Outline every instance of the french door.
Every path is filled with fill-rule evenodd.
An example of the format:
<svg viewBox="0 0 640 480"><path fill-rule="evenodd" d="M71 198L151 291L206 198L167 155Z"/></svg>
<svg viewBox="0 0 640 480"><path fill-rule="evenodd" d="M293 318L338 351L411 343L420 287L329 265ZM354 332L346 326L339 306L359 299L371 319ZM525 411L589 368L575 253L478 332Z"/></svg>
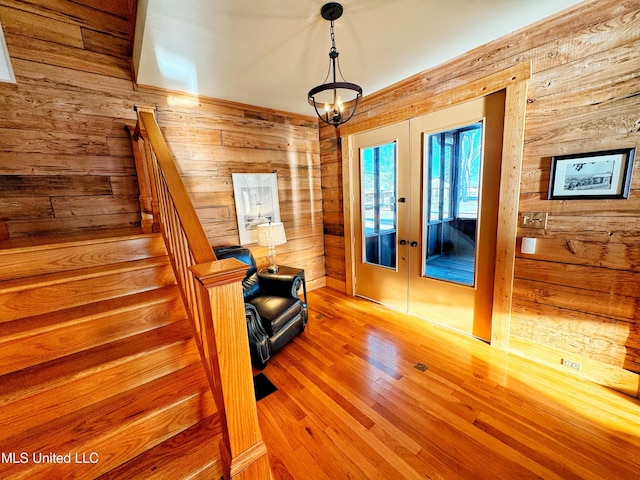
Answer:
<svg viewBox="0 0 640 480"><path fill-rule="evenodd" d="M359 154L359 196L354 209L355 223L359 227L355 236L355 249L358 253L356 263L356 294L404 311L407 311L408 299L407 281L409 273L406 245L410 227L409 192L410 165L408 161L410 145L407 124L403 122L354 136L353 151Z"/></svg>
<svg viewBox="0 0 640 480"><path fill-rule="evenodd" d="M354 203L355 239L355 290L357 294L488 341L491 335L491 318L504 107L504 93L498 93L396 124L353 136L353 152L358 156L359 172L355 180L359 194Z"/></svg>

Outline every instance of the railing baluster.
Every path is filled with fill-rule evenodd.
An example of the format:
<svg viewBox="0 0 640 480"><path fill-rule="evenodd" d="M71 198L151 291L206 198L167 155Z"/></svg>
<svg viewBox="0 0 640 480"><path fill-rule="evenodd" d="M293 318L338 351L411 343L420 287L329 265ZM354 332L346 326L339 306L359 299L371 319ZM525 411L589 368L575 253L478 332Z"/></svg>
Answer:
<svg viewBox="0 0 640 480"><path fill-rule="evenodd" d="M154 219L163 235L187 312L192 323L205 370L220 413L224 418L223 440L220 447L226 478L253 480L269 479L271 475L266 447L261 437L254 394L241 282L247 266L233 258L217 261L180 177L172 156L156 122L153 109L138 107L138 122L133 137L146 158L147 168L139 171L152 175L152 179L139 179L149 185L153 196L151 203Z"/></svg>

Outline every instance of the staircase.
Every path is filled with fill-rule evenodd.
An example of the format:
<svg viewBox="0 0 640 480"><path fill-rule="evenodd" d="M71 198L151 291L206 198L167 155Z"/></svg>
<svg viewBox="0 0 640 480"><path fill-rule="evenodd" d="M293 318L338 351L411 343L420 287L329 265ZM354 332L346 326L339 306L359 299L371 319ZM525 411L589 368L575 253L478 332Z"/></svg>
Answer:
<svg viewBox="0 0 640 480"><path fill-rule="evenodd" d="M141 234L109 238L91 239L0 250L0 478L93 479L222 478L219 447L221 424L162 239L158 234Z"/></svg>

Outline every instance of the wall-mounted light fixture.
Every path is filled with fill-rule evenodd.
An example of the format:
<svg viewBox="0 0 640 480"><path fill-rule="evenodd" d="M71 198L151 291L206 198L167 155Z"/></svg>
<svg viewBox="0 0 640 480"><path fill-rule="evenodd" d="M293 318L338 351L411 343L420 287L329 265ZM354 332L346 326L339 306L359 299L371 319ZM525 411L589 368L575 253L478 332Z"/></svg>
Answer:
<svg viewBox="0 0 640 480"><path fill-rule="evenodd" d="M338 58L339 54L335 46L334 25L334 20L340 18L343 12L342 4L335 2L331 2L324 5L321 9L321 14L324 19L330 21L331 48L329 52L329 69L325 78L324 83L311 89L308 93L308 101L314 108L319 118L324 122L335 127L345 123L354 116L359 100L362 95L362 88L356 84L347 82L341 74ZM346 102L352 103L350 110L346 111L345 102L341 95L352 95L356 93L354 99L347 98ZM323 92L327 92L325 96L316 97ZM338 81L337 73L343 81ZM331 76L332 82L326 82Z"/></svg>

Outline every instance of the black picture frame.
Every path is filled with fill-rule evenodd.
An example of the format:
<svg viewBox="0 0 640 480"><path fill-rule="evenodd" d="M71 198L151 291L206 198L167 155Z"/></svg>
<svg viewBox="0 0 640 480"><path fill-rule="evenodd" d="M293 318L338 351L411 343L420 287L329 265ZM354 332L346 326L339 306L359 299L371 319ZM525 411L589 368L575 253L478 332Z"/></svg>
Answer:
<svg viewBox="0 0 640 480"><path fill-rule="evenodd" d="M607 199L627 199L629 195L633 165L635 154L635 148L618 149L576 154L553 156L551 160L551 165L548 194L548 200L584 200Z"/></svg>

